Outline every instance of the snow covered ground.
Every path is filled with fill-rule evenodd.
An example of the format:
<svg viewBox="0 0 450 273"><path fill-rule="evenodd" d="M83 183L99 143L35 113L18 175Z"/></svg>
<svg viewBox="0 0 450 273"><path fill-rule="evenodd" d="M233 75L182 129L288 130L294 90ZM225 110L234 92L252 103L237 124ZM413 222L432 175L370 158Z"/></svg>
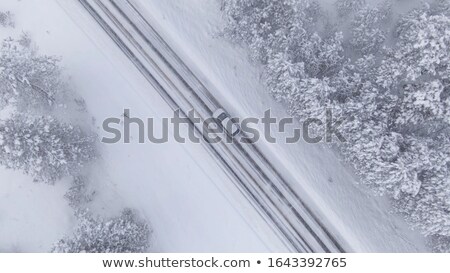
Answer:
<svg viewBox="0 0 450 273"><path fill-rule="evenodd" d="M285 249L251 206L240 200L240 196L226 175L209 156L201 145L186 145L170 143L157 145L147 144L121 144L101 146L102 159L93 166L91 172L92 187L98 192L91 209L106 216L115 214L125 206L137 209L141 216L150 221L154 232L152 251L165 252L251 252L284 251ZM90 113L95 119L94 124L98 129L105 117L120 117L124 108L129 108L134 117L172 117L172 113L165 103L87 14L79 13L73 1L50 1L43 5L41 1L2 1L0 9L11 10L16 16L17 25L15 32L28 31L43 53L62 56L62 63L71 79L72 87L85 98ZM18 175L0 173L1 184L0 197L8 196L9 200L17 198L21 200L21 206L2 198L0 211L1 233L8 236L0 236L0 251L48 251L52 243L63 234L71 231L71 213L62 197L64 193L63 184L59 183L55 186L34 184ZM39 225L49 225L28 245L28 238L36 235L34 223L40 219ZM20 222L21 228L15 233L16 225L12 221ZM49 216L52 215L52 221L46 223ZM37 192L31 199L31 191ZM23 187L23 192L18 191L18 187ZM37 206L37 198L41 204ZM49 193L44 195L46 189ZM17 243L19 237L23 238Z"/></svg>
<svg viewBox="0 0 450 273"><path fill-rule="evenodd" d="M259 142L260 146L280 169L292 175L293 180L297 181L296 189L316 207L319 212L326 217L353 247L355 252L390 252L427 251L423 238L417 232L411 231L405 222L398 216L390 214L387 199L370 196L362 186L357 186L357 180L339 161L332 152L317 145L301 143L297 144L271 144ZM175 50L191 67L233 115L239 117L262 117L265 110L271 109L276 117L286 117L284 109L272 99L261 83L259 67L248 60L246 51L217 36L224 23L221 18L219 1L197 0L188 1L182 0L164 1L150 0L148 1L137 1L147 13L151 23L156 26L169 44L173 45Z"/></svg>
<svg viewBox="0 0 450 273"><path fill-rule="evenodd" d="M241 197L228 178L200 145L164 144L119 144L102 146L102 159L92 167L92 183L98 194L92 206L95 211L110 216L125 206L137 209L143 217L150 221L154 232L153 251L172 252L232 251L237 252L257 251L281 251L285 249L258 215ZM66 0L41 2L37 0L18 1L4 0L0 5L1 10L11 10L16 16L15 35L27 30L43 53L62 56L64 66L74 88L85 98L90 114L95 118L94 125L99 129L105 117L120 117L124 108L130 108L134 117L169 117L173 114L165 103L89 16L76 7L75 1ZM292 145L258 143L279 168L297 182L296 188L351 244L355 251L427 251L422 237L409 229L399 217L390 214L386 200L369 196L361 187L355 186L356 181L331 152L318 146L304 144ZM285 116L282 107L274 102L260 83L258 67L248 61L246 52L214 36L222 23L218 3L210 0L139 1L151 19L167 40L230 111L235 117L260 116L269 107L276 116ZM0 169L0 251L48 251L52 242L71 230L73 216L62 197L67 184L59 183L55 186L33 184L31 179Z"/></svg>
<svg viewBox="0 0 450 273"><path fill-rule="evenodd" d="M70 208L64 200L63 197L68 185L67 181L63 181L54 186L37 183L33 183L32 178L26 176L17 171L6 170L2 167L0 170L0 252L37 252L48 251L50 245L62 237L66 232L70 230L74 219L73 219Z"/></svg>

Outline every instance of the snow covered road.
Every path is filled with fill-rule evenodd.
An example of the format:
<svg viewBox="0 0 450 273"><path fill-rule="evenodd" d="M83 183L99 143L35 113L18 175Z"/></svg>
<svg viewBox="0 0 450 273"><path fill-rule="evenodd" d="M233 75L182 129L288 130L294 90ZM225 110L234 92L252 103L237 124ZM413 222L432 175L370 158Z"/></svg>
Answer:
<svg viewBox="0 0 450 273"><path fill-rule="evenodd" d="M331 233L323 222L324 217L315 215L307 205L291 187L289 181L278 172L255 145L247 144L243 145L235 140L231 146L224 143L204 146L223 168L227 171L246 198L255 206L263 217L273 226L274 230L292 251L319 252L341 252L351 248L345 243L339 235ZM135 2L127 1L80 1L89 12L149 81L174 110L179 108L186 114L191 109L195 109L197 114L204 120L211 116L212 111L218 108L223 108L201 82L170 48L139 12L140 9ZM191 126L199 126L193 122Z"/></svg>

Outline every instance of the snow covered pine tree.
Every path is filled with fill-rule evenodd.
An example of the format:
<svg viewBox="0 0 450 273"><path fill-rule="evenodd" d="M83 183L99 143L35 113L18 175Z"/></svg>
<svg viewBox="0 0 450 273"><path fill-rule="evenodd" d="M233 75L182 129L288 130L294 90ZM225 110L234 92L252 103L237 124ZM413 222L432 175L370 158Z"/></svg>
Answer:
<svg viewBox="0 0 450 273"><path fill-rule="evenodd" d="M50 116L30 117L23 115L14 115L14 116L0 123L0 164L8 168L22 171L34 177L35 181L40 181L48 183L52 183L66 175L76 175L83 165L96 157L95 140L95 136L86 134L81 128L61 123Z"/></svg>
<svg viewBox="0 0 450 273"><path fill-rule="evenodd" d="M83 252L90 253L139 253L146 252L150 246L149 239L151 233L150 229L146 223L138 219L136 215L129 209L125 209L120 216L107 220L98 217L94 217L88 210L77 211L77 215L79 223L72 237L67 237L56 243L52 251L58 253L79 253Z"/></svg>
<svg viewBox="0 0 450 273"><path fill-rule="evenodd" d="M39 111L46 112L54 106L56 101L64 94L67 89L63 80L60 67L58 65L59 59L54 57L43 55L39 55L36 50L29 46L29 42L24 41L26 35L17 41L10 38L4 40L0 50L0 108L8 104L13 105L21 113L26 113Z"/></svg>

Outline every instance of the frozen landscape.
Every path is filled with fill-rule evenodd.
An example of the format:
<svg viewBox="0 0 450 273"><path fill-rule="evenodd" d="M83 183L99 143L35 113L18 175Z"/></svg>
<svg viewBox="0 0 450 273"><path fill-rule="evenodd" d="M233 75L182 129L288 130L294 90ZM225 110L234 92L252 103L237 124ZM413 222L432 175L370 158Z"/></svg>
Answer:
<svg viewBox="0 0 450 273"><path fill-rule="evenodd" d="M450 145L449 141L450 105L450 4L446 1L387 1L339 0L239 1L186 0L72 1L4 0L0 5L0 37L3 41L0 70L0 252L412 252L450 251ZM181 143L173 138L174 129L169 127L167 143L139 143L140 134L131 130L130 143L104 144L106 118L118 118L117 128L138 118L155 120L155 137L162 134L161 120L173 117L175 108L187 113L192 107L203 121L219 108L234 118L262 117L269 108L274 118L294 117L295 121L283 132L275 132L278 124L272 124L274 138L282 141L309 118L326 119L325 110L332 109L334 117L345 120L341 127L347 139L345 143L309 143L303 139L291 144L281 141L274 143L263 139L251 144L239 144L246 132L234 136L232 144L213 144L203 138L200 143ZM184 126L181 133L186 136L193 127L204 138L201 127ZM263 133L265 124L258 123L254 128Z"/></svg>

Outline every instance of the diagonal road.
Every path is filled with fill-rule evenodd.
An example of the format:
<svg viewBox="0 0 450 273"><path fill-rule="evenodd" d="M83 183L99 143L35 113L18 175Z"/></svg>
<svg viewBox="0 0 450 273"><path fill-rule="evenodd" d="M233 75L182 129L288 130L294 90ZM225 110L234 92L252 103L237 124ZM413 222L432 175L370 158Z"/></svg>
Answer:
<svg viewBox="0 0 450 273"><path fill-rule="evenodd" d="M180 110L184 117L188 118L197 135L202 137L204 146L221 167L232 179L243 195L259 212L289 249L295 252L345 252L345 242L337 235L332 233L324 223L291 187L291 182L286 180L276 169L258 148L257 145L248 143L243 144L239 141L242 136L238 136L229 143L222 142L213 144L205 137L204 132L212 133L209 128L200 123L194 122L188 112L193 109L197 117L204 121L211 117L213 111L223 107L214 97L183 61L171 48L151 25L142 14L136 1L128 0L78 0L82 6L111 38L173 110Z"/></svg>

